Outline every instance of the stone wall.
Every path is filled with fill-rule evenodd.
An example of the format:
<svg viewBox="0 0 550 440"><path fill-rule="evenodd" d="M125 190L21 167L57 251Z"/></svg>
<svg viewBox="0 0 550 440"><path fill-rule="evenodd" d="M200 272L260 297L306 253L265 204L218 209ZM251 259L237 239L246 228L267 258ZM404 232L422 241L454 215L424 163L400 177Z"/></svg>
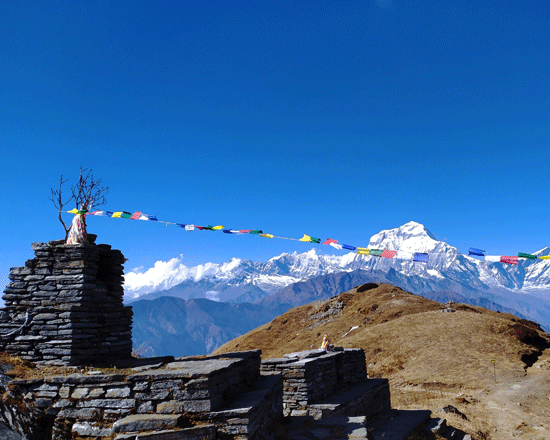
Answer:
<svg viewBox="0 0 550 440"><path fill-rule="evenodd" d="M123 265L125 258L119 250L112 250L109 245L64 245L62 240L45 243L33 243L31 248L35 253L35 258L28 260L23 267L11 268L9 277L11 281L4 290L5 308L0 310L0 350L37 363L71 365L86 365L130 357L132 349L131 331L132 323L132 309L123 305Z"/></svg>
<svg viewBox="0 0 550 440"><path fill-rule="evenodd" d="M344 387L367 380L365 357L362 349L337 349L337 351L327 353L321 350L311 350L295 353L286 354L284 358L269 359L262 362L261 369L263 375L282 374L284 381L284 391L283 398L285 414L289 414L292 410L301 409L307 406L335 393Z"/></svg>
<svg viewBox="0 0 550 440"><path fill-rule="evenodd" d="M20 399L19 406L23 405L30 409L42 411L42 417L50 417L50 423L43 423L44 431L49 425L51 433L44 433L46 437L54 440L85 439L118 439L155 438L156 440L206 438L269 440L273 438L272 425L282 418L282 380L279 376L263 377L259 376L260 350L248 352L232 353L227 355L199 358L181 358L170 361L141 366L133 368L133 373L104 374L100 371L95 374L76 374L31 380L15 380L9 383L14 396Z"/></svg>

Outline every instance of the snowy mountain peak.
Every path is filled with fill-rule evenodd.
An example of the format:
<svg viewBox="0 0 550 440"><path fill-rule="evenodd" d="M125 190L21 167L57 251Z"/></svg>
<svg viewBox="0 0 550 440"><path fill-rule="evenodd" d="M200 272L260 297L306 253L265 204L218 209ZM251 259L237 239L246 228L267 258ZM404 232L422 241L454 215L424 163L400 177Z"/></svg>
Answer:
<svg viewBox="0 0 550 440"><path fill-rule="evenodd" d="M430 231L424 227L424 225L411 221L397 228L382 231L372 236L369 244L369 248L398 250L410 252L426 252L433 251L440 243Z"/></svg>

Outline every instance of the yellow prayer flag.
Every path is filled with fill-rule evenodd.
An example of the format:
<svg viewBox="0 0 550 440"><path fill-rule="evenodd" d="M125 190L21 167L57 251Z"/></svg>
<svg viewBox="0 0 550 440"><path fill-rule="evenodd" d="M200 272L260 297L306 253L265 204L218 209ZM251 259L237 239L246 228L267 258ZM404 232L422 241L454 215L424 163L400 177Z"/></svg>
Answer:
<svg viewBox="0 0 550 440"><path fill-rule="evenodd" d="M68 212L68 213L77 214L79 213L79 210L78 210L75 208L69 211Z"/></svg>
<svg viewBox="0 0 550 440"><path fill-rule="evenodd" d="M550 255L548 256L540 256L537 258L542 259L550 259Z"/></svg>
<svg viewBox="0 0 550 440"><path fill-rule="evenodd" d="M224 228L224 226L220 225L216 226L214 226L213 225L212 230L219 230Z"/></svg>
<svg viewBox="0 0 550 440"><path fill-rule="evenodd" d="M300 240L299 238L299 241L310 242L311 242L311 237L305 234L304 235Z"/></svg>
<svg viewBox="0 0 550 440"><path fill-rule="evenodd" d="M121 218L123 213L124 212L114 212L112 216L112 218Z"/></svg>
<svg viewBox="0 0 550 440"><path fill-rule="evenodd" d="M270 238L274 238L274 235L265 233L266 234L259 234L259 236L264 237Z"/></svg>
<svg viewBox="0 0 550 440"><path fill-rule="evenodd" d="M369 251L370 252L368 248L357 247L357 254L368 255L369 255Z"/></svg>

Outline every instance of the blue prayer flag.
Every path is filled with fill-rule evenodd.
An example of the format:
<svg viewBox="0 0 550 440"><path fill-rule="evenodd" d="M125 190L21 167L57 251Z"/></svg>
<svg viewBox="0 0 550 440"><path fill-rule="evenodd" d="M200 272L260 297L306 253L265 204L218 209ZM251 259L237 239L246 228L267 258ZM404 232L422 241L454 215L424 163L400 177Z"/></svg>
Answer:
<svg viewBox="0 0 550 440"><path fill-rule="evenodd" d="M414 253L414 256L413 261L419 262L428 263L429 257L430 256L426 253Z"/></svg>
<svg viewBox="0 0 550 440"><path fill-rule="evenodd" d="M356 249L356 247L350 245L342 244L342 247L343 249L352 250L352 251Z"/></svg>
<svg viewBox="0 0 550 440"><path fill-rule="evenodd" d="M474 248L469 248L469 251L468 255L484 256L486 251L478 249Z"/></svg>

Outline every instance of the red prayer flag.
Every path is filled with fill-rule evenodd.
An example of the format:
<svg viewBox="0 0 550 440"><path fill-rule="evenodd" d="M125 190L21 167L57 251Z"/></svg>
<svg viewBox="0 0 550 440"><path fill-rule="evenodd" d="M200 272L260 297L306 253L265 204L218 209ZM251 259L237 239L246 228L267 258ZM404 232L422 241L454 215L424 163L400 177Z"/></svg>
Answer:
<svg viewBox="0 0 550 440"><path fill-rule="evenodd" d="M208 229L208 227L196 226L195 227L200 230L207 229Z"/></svg>
<svg viewBox="0 0 550 440"><path fill-rule="evenodd" d="M394 258L397 253L397 251L393 250L384 249L381 255L381 257L388 258Z"/></svg>
<svg viewBox="0 0 550 440"><path fill-rule="evenodd" d="M516 256L501 256L500 261L500 262L508 264L517 265L518 265L518 257Z"/></svg>
<svg viewBox="0 0 550 440"><path fill-rule="evenodd" d="M140 218L141 212L139 211L135 212L134 212L130 218L132 220L138 220Z"/></svg>
<svg viewBox="0 0 550 440"><path fill-rule="evenodd" d="M335 243L339 242L336 240L332 240L334 239L327 238L322 244L326 245L330 245L331 243Z"/></svg>
<svg viewBox="0 0 550 440"><path fill-rule="evenodd" d="M249 230L239 230L239 232L244 233L248 233L251 231Z"/></svg>

